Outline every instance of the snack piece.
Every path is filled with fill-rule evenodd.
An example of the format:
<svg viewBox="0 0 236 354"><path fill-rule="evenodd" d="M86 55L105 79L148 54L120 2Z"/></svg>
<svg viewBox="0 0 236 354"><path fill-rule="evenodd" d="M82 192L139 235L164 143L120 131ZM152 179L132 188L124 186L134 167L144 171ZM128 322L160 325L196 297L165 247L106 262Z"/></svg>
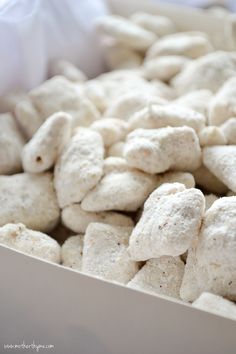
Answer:
<svg viewBox="0 0 236 354"><path fill-rule="evenodd" d="M72 236L67 239L63 244L61 248L62 261L62 265L66 267L67 267L80 271L82 267L83 246L83 243L84 235L75 235L77 236Z"/></svg>
<svg viewBox="0 0 236 354"><path fill-rule="evenodd" d="M125 142L121 141L116 143L115 143L110 146L107 151L107 155L108 157L112 156L117 157L123 157L123 153L125 145Z"/></svg>
<svg viewBox="0 0 236 354"><path fill-rule="evenodd" d="M138 290L145 291L149 293L156 294L173 297L179 299L180 297L179 292L184 272L184 264L179 257L172 257L164 256L157 259L152 259L148 260L142 268L138 272L134 277L127 285L127 286Z"/></svg>
<svg viewBox="0 0 236 354"><path fill-rule="evenodd" d="M8 223L0 228L0 243L24 253L49 261L57 263L60 263L61 257L61 249L57 241L52 238L44 233L26 228L26 226L21 223L14 224Z"/></svg>
<svg viewBox="0 0 236 354"><path fill-rule="evenodd" d="M110 70L129 69L135 68L139 67L142 63L143 59L142 56L131 48L121 44L114 41L110 41L105 43L104 47L104 51L105 61L107 65Z"/></svg>
<svg viewBox="0 0 236 354"><path fill-rule="evenodd" d="M206 34L202 32L196 32L182 32L168 35L161 39L155 42L146 53L146 57L148 60L154 58L161 56L172 55L179 55L195 59L207 54L213 50L212 46L208 39Z"/></svg>
<svg viewBox="0 0 236 354"><path fill-rule="evenodd" d="M205 210L207 211L218 198L216 195L212 194L207 194L209 195L205 195Z"/></svg>
<svg viewBox="0 0 236 354"><path fill-rule="evenodd" d="M53 62L50 67L50 75L53 76L59 75L64 77L69 80L69 81L78 83L82 83L87 80L86 76L83 72L70 62L66 60L61 59Z"/></svg>
<svg viewBox="0 0 236 354"><path fill-rule="evenodd" d="M130 211L136 211L144 202L150 193L155 189L156 183L156 176L149 175L140 171L131 168L130 171L124 171L122 172L116 171L106 174L97 185L94 189L87 193L81 204L81 206L85 211L96 212L111 210Z"/></svg>
<svg viewBox="0 0 236 354"><path fill-rule="evenodd" d="M103 113L107 107L108 103L108 101L106 95L105 90L103 86L99 81L94 79L95 80L90 80L86 82L83 86L83 91L84 93L88 98L101 113Z"/></svg>
<svg viewBox="0 0 236 354"><path fill-rule="evenodd" d="M216 94L213 98L210 104L209 109L209 123L212 125L218 126L222 124L230 118L235 116L236 114L236 97L235 99L236 93L236 78L234 77L226 81L224 84Z"/></svg>
<svg viewBox="0 0 236 354"><path fill-rule="evenodd" d="M0 176L0 205L2 205L0 212L0 227L8 223L17 223L21 222L25 224L26 227L43 232L47 232L53 229L58 224L60 213L55 192L53 186L52 173L46 173L37 175L24 173L9 176Z"/></svg>
<svg viewBox="0 0 236 354"><path fill-rule="evenodd" d="M199 309L216 314L217 315L223 316L227 318L231 318L232 320L236 320L236 306L234 303L227 300L220 296L208 292L204 292L193 302L192 306Z"/></svg>
<svg viewBox="0 0 236 354"><path fill-rule="evenodd" d="M21 152L24 145L24 139L21 133L18 128L16 123L13 117L10 113L0 114L0 174L10 174L20 172L22 168L21 163Z"/></svg>
<svg viewBox="0 0 236 354"><path fill-rule="evenodd" d="M97 79L101 84L107 98L107 109L104 115L107 117L112 117L116 118L123 119L120 115L113 114L109 110L110 106L111 107L122 97L128 100L129 95L150 97L148 98L151 99L154 97L155 101L166 103L166 93L167 89L165 86L165 89L158 87L153 82L149 82L143 78L143 74L142 70L133 70L117 70L110 73L103 74ZM112 77L107 76L112 73L116 73L116 75L109 75ZM168 92L173 91L169 86ZM137 110L133 102L133 109ZM139 106L142 102L140 100ZM104 77L102 76L107 75Z"/></svg>
<svg viewBox="0 0 236 354"><path fill-rule="evenodd" d="M131 260L127 250L129 241L129 238L132 228L107 225L100 223L91 223L88 227L84 239L84 243L82 267L82 272L91 274L107 280L118 282L124 284L128 283L134 276L138 270L138 263Z"/></svg>
<svg viewBox="0 0 236 354"><path fill-rule="evenodd" d="M59 204L61 208L71 204L80 202L89 190L96 186L102 175L103 169L103 157L104 153L103 142L100 134L90 129L84 128L78 128L76 135L72 137L72 138L62 153L55 166L54 182Z"/></svg>
<svg viewBox="0 0 236 354"><path fill-rule="evenodd" d="M192 174L187 172L171 171L165 173L157 175L157 183L156 187L158 187L165 183L173 183L177 182L182 184L186 187L184 188L194 188L195 186L195 182L194 178Z"/></svg>
<svg viewBox="0 0 236 354"><path fill-rule="evenodd" d="M16 105L19 101L21 101L27 97L26 93L23 92L23 91L15 90L17 91L12 91L5 94L1 95L0 100L0 113L4 113L8 112L9 113L14 114L14 110Z"/></svg>
<svg viewBox="0 0 236 354"><path fill-rule="evenodd" d="M205 291L214 293L235 301L236 299L236 259L235 254L236 246L236 197L223 197L214 202L212 206L206 212L203 221L198 241L196 239L191 249L188 252L188 256L183 281L180 292L181 298L186 301L194 301L201 293Z"/></svg>
<svg viewBox="0 0 236 354"><path fill-rule="evenodd" d="M107 110L105 111L104 115L107 117L115 117L120 119L127 120L135 113L140 111L142 109L149 106L149 105L154 104L161 105L166 103L167 102L163 99L157 96L158 97L148 95L145 93L139 93L135 92L135 93L132 92L128 94L120 96L109 105Z"/></svg>
<svg viewBox="0 0 236 354"><path fill-rule="evenodd" d="M111 157L113 156L106 158L104 161L104 166L103 170L104 174L107 174L113 172L119 172L130 171L131 169L127 162L124 158L120 157Z"/></svg>
<svg viewBox="0 0 236 354"><path fill-rule="evenodd" d="M137 112L131 116L128 122L130 130L133 130L138 128L151 129L156 129L165 127L170 126L175 127L184 126L188 126L192 128L197 132L201 131L205 126L205 117L200 113L187 108L172 104L160 105L149 104L148 106Z"/></svg>
<svg viewBox="0 0 236 354"><path fill-rule="evenodd" d="M22 154L22 160L24 171L34 173L39 173L47 170L53 166L61 153L64 147L68 142L71 136L71 116L68 114L63 112L59 112L54 114L45 121L32 138L28 143L24 146Z"/></svg>
<svg viewBox="0 0 236 354"><path fill-rule="evenodd" d="M185 127L178 127L174 128L170 127L158 129L153 129L147 130L141 129L137 129L128 135L124 151L124 156L130 166L137 168L145 172L153 174L164 172L170 169L184 171L191 171L199 167L201 162L201 151L198 138L195 132L192 128L184 126Z"/></svg>
<svg viewBox="0 0 236 354"><path fill-rule="evenodd" d="M236 118L229 118L225 123L220 126L220 128L225 137L226 140L228 144L232 145L236 145Z"/></svg>
<svg viewBox="0 0 236 354"><path fill-rule="evenodd" d="M113 212L102 212L98 213L92 212L88 212L82 209L80 204L73 204L68 206L62 210L61 218L64 225L73 231L77 233L85 233L87 228L90 223L95 222L113 225L118 226L133 226L133 220L129 217L125 215L119 213Z"/></svg>
<svg viewBox="0 0 236 354"><path fill-rule="evenodd" d="M176 93L174 88L168 84L164 82L157 79L155 79L151 81L152 86L154 86L157 92L157 94L156 95L165 100L162 104L168 103L168 101L170 101L176 98Z"/></svg>
<svg viewBox="0 0 236 354"><path fill-rule="evenodd" d="M173 78L176 75L181 72L185 65L189 63L189 59L183 56L174 55L170 55L168 56L163 56L148 60L144 62L144 67L143 65L144 73L145 77L150 80L154 79L158 79L167 82Z"/></svg>
<svg viewBox="0 0 236 354"><path fill-rule="evenodd" d="M129 251L132 259L138 261L143 261L152 258L157 258L163 256L178 256L187 251L190 246L193 239L198 236L205 207L205 201L204 196L200 190L192 188L190 189L185 189L184 185L177 183L171 184L164 184L153 192L145 202L143 213L140 220L136 225L131 235L130 240Z"/></svg>
<svg viewBox="0 0 236 354"><path fill-rule="evenodd" d="M205 147L203 150L203 162L206 167L221 181L232 191L236 192L236 171L235 167L236 163L236 145L229 145L227 146L217 146Z"/></svg>
<svg viewBox="0 0 236 354"><path fill-rule="evenodd" d="M213 96L212 92L210 90L202 89L203 90L198 90L187 93L186 94L179 97L174 101L172 103L180 105L180 106L189 108L202 114L207 117L208 111L208 107Z"/></svg>
<svg viewBox="0 0 236 354"><path fill-rule="evenodd" d="M226 145L227 142L225 137L221 129L215 126L208 126L206 127L200 131L199 136L200 145L203 146L222 145Z"/></svg>
<svg viewBox="0 0 236 354"><path fill-rule="evenodd" d="M38 87L30 91L28 95L28 100L19 102L16 106L15 112L17 120L28 138L31 138L32 136L46 119L54 113L61 111L71 114L73 121L73 126L89 126L92 122L100 117L100 113L93 104L82 92L77 86L63 77L56 76L46 81Z"/></svg>
<svg viewBox="0 0 236 354"><path fill-rule="evenodd" d="M192 172L192 173L194 177L196 184L205 190L211 193L213 193L223 195L227 192L228 188L215 176L203 165L202 165L197 169Z"/></svg>
<svg viewBox="0 0 236 354"><path fill-rule="evenodd" d="M104 118L93 123L90 127L93 130L97 131L102 136L105 147L111 146L112 145L124 139L126 135L128 130L128 126L127 123L119 119L113 118Z"/></svg>
<svg viewBox="0 0 236 354"><path fill-rule="evenodd" d="M173 85L180 95L193 91L203 89L208 89L214 93L223 85L226 80L230 78L236 74L236 54L232 52L217 51L212 53L208 54L189 63L184 69L181 73L174 77L172 81Z"/></svg>
<svg viewBox="0 0 236 354"><path fill-rule="evenodd" d="M117 40L117 42L127 46L133 49L138 50L144 51L152 45L156 41L156 36L151 32L142 28L142 27L138 26L132 22L122 17L114 15L112 17L111 15L102 18L98 21L97 26L99 31L104 34L109 36Z"/></svg>
<svg viewBox="0 0 236 354"><path fill-rule="evenodd" d="M130 20L139 26L140 26L145 29L152 32L159 37L161 37L169 34L175 32L175 26L173 22L168 18L164 16L154 15L148 13L142 12L136 12L130 16Z"/></svg>

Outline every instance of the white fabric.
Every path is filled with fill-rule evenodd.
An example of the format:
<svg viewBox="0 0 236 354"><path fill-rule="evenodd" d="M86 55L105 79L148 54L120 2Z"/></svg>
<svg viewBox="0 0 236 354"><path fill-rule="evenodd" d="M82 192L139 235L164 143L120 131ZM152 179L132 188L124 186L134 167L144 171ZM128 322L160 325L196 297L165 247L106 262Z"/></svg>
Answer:
<svg viewBox="0 0 236 354"><path fill-rule="evenodd" d="M49 63L55 59L66 59L77 65L87 74L91 77L101 72L103 65L102 54L97 41L94 26L94 21L99 17L107 13L103 0L0 0L0 96L12 90L21 89L28 90L36 86L46 78Z"/></svg>

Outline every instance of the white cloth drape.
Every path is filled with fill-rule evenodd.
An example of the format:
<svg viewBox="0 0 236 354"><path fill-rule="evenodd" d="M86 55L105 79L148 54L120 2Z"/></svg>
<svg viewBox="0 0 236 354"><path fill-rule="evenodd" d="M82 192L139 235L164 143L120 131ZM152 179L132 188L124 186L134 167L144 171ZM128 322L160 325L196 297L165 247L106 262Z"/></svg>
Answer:
<svg viewBox="0 0 236 354"><path fill-rule="evenodd" d="M93 24L97 18L107 13L107 8L102 0L0 0L0 95L4 94L13 89L23 89L27 90L37 85L45 79L47 74L48 65L52 60L61 58L69 60L80 67L88 76L93 76L101 72L103 63L101 51L98 44Z"/></svg>

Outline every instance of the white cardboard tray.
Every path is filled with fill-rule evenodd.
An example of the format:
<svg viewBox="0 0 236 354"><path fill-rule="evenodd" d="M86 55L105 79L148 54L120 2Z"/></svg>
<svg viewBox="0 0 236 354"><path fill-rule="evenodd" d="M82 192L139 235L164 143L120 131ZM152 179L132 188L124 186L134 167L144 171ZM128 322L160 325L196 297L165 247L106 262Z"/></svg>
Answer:
<svg viewBox="0 0 236 354"><path fill-rule="evenodd" d="M62 267L38 260L5 247L0 247L0 258L1 301L0 310L0 345L7 344L31 343L42 344L53 344L55 348L44 352L62 354L229 354L235 354L236 342L236 322L192 308L190 305L184 305L179 302L143 293L121 286L80 274ZM23 353L35 353L35 350L27 350ZM0 352L5 353L2 346Z"/></svg>
<svg viewBox="0 0 236 354"><path fill-rule="evenodd" d="M36 259L0 245L0 353L17 353L16 349L4 350L4 344L38 344L45 345L52 344L55 348L38 351L42 353L76 354L236 354L236 322L228 319L195 309L188 305L166 298L143 293L121 286L83 275L71 270ZM217 39L218 47L231 50L235 47L234 36L234 18L225 19L220 22L218 18L193 9L178 8L166 5L150 5L150 1L136 0L119 0L119 7L116 0L110 0L113 10L126 15L141 8L174 18L176 23L181 24L183 30L204 28L206 17L209 24L208 29L212 36ZM35 349L24 349L22 353L36 353ZM225 28L233 35L222 39L226 35ZM213 28L218 28L218 38L215 34Z"/></svg>

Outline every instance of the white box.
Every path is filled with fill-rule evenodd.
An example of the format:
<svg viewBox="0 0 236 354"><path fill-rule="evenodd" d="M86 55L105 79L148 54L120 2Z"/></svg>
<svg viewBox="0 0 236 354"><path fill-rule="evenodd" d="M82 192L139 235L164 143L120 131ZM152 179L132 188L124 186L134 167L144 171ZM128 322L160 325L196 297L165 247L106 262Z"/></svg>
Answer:
<svg viewBox="0 0 236 354"><path fill-rule="evenodd" d="M53 345L51 349L40 349L39 352L65 354L236 354L236 322L192 308L191 306L165 297L154 296L121 286L87 276L66 268L33 258L0 245L0 279L1 285L0 300L0 353L15 353L16 349L4 349L4 345L18 345L22 344ZM235 20L230 16L221 21L213 15L207 15L201 11L164 5L150 5L150 1L132 0L120 0L117 8L117 1L109 1L116 12L120 9L120 5L124 5L122 12L125 16L136 9L144 9L161 14L166 14L177 22L183 30L206 28L206 20L208 24L208 31L219 48L231 50L235 48L234 36ZM37 353L36 349L20 349L24 353Z"/></svg>

